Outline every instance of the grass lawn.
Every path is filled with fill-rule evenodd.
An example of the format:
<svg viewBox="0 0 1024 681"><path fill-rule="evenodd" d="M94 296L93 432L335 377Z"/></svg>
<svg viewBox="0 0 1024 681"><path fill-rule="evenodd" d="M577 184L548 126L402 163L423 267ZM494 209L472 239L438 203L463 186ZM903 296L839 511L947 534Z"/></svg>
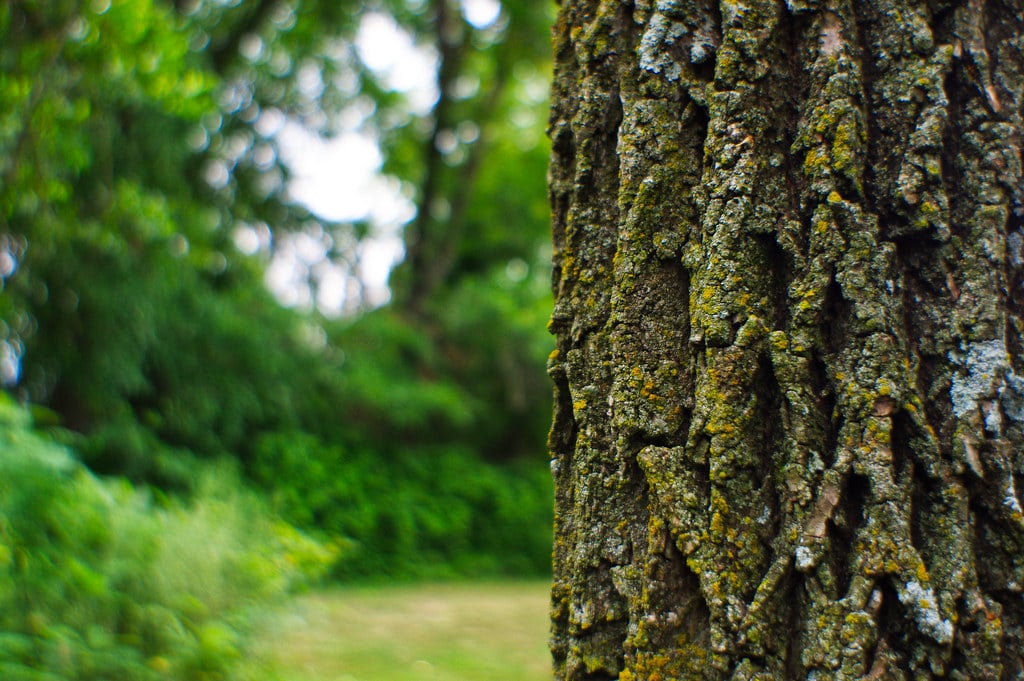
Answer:
<svg viewBox="0 0 1024 681"><path fill-rule="evenodd" d="M339 589L302 596L282 612L264 636L265 657L282 681L541 681L551 678L551 663L547 648L549 584L545 582L502 582Z"/></svg>

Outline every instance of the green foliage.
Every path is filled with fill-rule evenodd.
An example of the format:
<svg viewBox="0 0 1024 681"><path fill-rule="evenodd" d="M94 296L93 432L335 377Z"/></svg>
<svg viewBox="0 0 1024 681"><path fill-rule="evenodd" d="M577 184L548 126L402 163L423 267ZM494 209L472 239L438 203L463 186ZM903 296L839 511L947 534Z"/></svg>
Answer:
<svg viewBox="0 0 1024 681"><path fill-rule="evenodd" d="M220 509L203 480L210 461L232 459L294 523L351 545L338 575L541 572L547 570L551 496L544 455L550 391L542 370L550 343L543 329L550 306L542 244L547 237L543 144L536 144L543 122L546 43L540 38L551 9L542 3L508 0L496 24L479 29L456 15L458 42L449 62L464 92L427 115L358 58L353 39L368 12L386 12L420 47L440 44L431 3L305 0L301 3L125 0L81 3L13 0L0 9L0 365L6 358L8 390L31 407L94 473L124 476L162 501L156 509L131 488L99 482L75 464L55 466L18 498L55 494L82 522L56 545L102 579L74 585L101 600L113 587L106 569L116 551L142 552L155 562L163 549L147 548L155 532L203 565L223 565L227 557L197 554L192 533L243 532L232 514L246 503L239 497ZM361 241L374 233L368 217L348 226L321 220L290 199L278 140L264 123L278 113L324 134L353 111L370 111L349 127L380 141L386 169L425 204L447 205L455 217L428 225L448 266L430 300L426 323L396 306L337 322L282 308L264 288L270 250L246 256L233 243L239 227L265 231L275 245L306 229L332 236L329 255L340 262L355 262ZM439 162L430 130L446 127L469 133ZM196 647L227 650L219 628L184 627ZM114 507L124 510L130 526L111 531ZM62 562L67 572L48 574L56 589L77 570ZM231 603L237 579L215 587ZM266 537L285 543L286 526L273 526ZM31 435L28 449L60 451ZM10 355L15 355L22 374L12 382Z"/></svg>
<svg viewBox="0 0 1024 681"><path fill-rule="evenodd" d="M472 428L461 436L492 461L529 460L547 449L544 440L551 417L550 384L542 369L551 350L551 339L542 331L550 312L548 265L517 258L476 276L465 276L447 296L447 305L437 315L446 330L447 372L466 394L466 401L476 406Z"/></svg>
<svg viewBox="0 0 1024 681"><path fill-rule="evenodd" d="M160 507L124 481L99 481L62 448L31 432L26 412L6 401L0 402L0 674L4 679L65 680L229 679L246 646L243 613L325 573L337 555L337 549L317 543L271 517L254 496L241 491L237 477L228 466L209 468L196 498L188 505L168 501Z"/></svg>
<svg viewBox="0 0 1024 681"><path fill-rule="evenodd" d="M308 391L302 377L313 374L319 357L303 339L300 319L280 307L255 278L239 267L228 276L210 277L188 267L183 257L166 248L150 248L129 259L106 254L88 242L72 236L59 250L63 256L44 272L57 304L37 307L35 317L39 326L54 332L35 336L27 346L23 387L30 395L45 400L62 415L65 424L89 436L80 446L88 462L98 470L169 483L152 455L185 449L205 458L246 452L249 433L252 429L291 426L296 418L293 405L301 403L300 392ZM119 295L128 280L132 283L132 295ZM77 268L63 268L62 262L76 262Z"/></svg>
<svg viewBox="0 0 1024 681"><path fill-rule="evenodd" d="M257 438L249 471L269 492L276 508L293 522L353 541L353 549L338 566L338 576L477 574L544 574L550 567L551 490L549 473L541 454L550 408L547 379L536 371L549 353L547 338L536 333L547 314L546 283L523 262L510 274L503 270L486 277L466 277L450 299L454 304L437 320L445 335L432 340L407 320L386 309L367 314L353 322L328 324L322 391L330 396L323 421L306 423L302 431L271 431ZM301 407L303 414L316 413L317 407Z"/></svg>
<svg viewBox="0 0 1024 681"><path fill-rule="evenodd" d="M472 413L457 385L445 379L440 349L417 328L388 310L380 310L366 315L353 323L336 325L328 331L334 343L341 352L343 361L336 368L341 408L356 417L352 420L368 433L380 433L380 428L389 428L388 437L406 441L417 440L427 431L442 437L471 423Z"/></svg>
<svg viewBox="0 0 1024 681"><path fill-rule="evenodd" d="M546 473L531 465L496 465L481 461L472 452L448 446L419 446L383 453L378 450L330 446L305 433L279 433L262 437L256 449L253 474L272 489L272 505L296 524L315 527L348 540L347 549L334 574L339 577L427 576L544 574L550 567L550 484Z"/></svg>

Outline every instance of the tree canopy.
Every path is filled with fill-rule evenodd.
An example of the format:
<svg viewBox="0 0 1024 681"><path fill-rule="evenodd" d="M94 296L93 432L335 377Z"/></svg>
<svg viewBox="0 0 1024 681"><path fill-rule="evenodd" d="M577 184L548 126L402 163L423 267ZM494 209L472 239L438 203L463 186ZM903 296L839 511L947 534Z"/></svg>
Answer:
<svg viewBox="0 0 1024 681"><path fill-rule="evenodd" d="M277 509L295 522L351 542L349 572L415 571L414 563L470 570L546 570L547 485L542 440L551 408L541 367L549 345L543 329L548 307L543 122L546 105L548 6L528 2L222 0L15 1L0 9L0 349L6 390L33 408L37 424L74 447L91 469L174 492L193 489L197 462L228 457L239 461L249 482L265 487ZM384 218L357 206L342 217L318 214L302 201L302 153L295 134L314 140L358 139L379 151L374 180L412 208ZM367 254L380 240L400 234L406 256L392 280L393 302L365 290ZM371 56L376 41L411 49L431 77L414 89ZM268 271L282 263L300 272L287 308L267 287ZM501 533L522 536L522 553L501 566ZM299 241L316 246L311 260L294 256Z"/></svg>

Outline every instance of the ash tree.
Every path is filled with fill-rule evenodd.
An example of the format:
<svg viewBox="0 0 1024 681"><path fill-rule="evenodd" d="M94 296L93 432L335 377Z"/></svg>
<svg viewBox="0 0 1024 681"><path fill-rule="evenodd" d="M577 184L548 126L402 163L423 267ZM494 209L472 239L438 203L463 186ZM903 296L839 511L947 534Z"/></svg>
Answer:
<svg viewBox="0 0 1024 681"><path fill-rule="evenodd" d="M1024 95L1024 4L1018 0L563 0L556 26L549 190L553 211L556 350L549 359L556 400L550 443L556 490L552 645L556 678L565 680L748 679L1015 679L1024 676L1024 346L1022 342L1024 185L1020 152Z"/></svg>

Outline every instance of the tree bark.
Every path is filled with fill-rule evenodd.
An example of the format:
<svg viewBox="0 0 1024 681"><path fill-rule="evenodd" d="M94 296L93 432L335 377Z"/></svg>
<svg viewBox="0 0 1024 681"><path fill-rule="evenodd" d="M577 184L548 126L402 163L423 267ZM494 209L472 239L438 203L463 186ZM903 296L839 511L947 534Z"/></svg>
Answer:
<svg viewBox="0 0 1024 681"><path fill-rule="evenodd" d="M552 646L557 680L773 679L1012 679L1024 676L1024 343L1024 189L1020 153L1024 91L1024 2L987 0L563 0L556 29L550 191L553 210L555 307L550 325L558 343L548 367L555 384L555 416L550 438L556 489Z"/></svg>

